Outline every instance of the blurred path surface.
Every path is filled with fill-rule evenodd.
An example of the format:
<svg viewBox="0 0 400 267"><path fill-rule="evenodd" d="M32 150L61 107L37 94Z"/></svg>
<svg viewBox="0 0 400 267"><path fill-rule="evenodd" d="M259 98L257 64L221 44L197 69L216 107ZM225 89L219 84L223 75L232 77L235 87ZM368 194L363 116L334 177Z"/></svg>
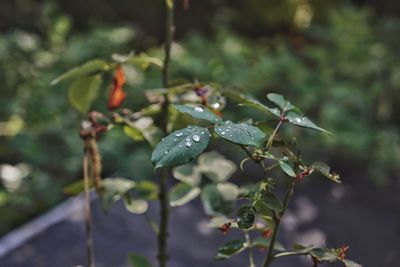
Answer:
<svg viewBox="0 0 400 267"><path fill-rule="evenodd" d="M348 185L332 185L323 181L297 187L298 195L293 200L282 228L281 237L283 244L306 241L316 244L326 244L334 246L350 245L348 257L362 263L364 267L375 267L380 266L397 267L400 260L400 246L398 241L400 237L400 213L394 209L394 204L389 201L384 192L380 192L364 183ZM40 220L47 216L51 223L47 225L36 226L41 232L34 235L28 235L27 240L17 247L11 235L0 240L0 252L5 249L6 243L16 247L0 258L0 267L68 267L85 265L85 242L81 200L77 207L76 200L69 200L73 205L73 209L64 203L56 209L61 220L50 218L48 214L43 215ZM218 231L207 227L207 220L204 215L199 201L195 201L186 206L172 210L170 228L170 267L247 267L247 254L243 253L225 262L215 262L211 260L220 244L232 238L241 238L240 234L233 231L224 237ZM94 217L94 235L96 267L128 267L126 255L130 252L140 253L151 258L155 257L156 241L152 231L142 216L128 214L121 203L117 203L107 215L102 212L98 203L95 199L92 204ZM293 266L300 267L311 266L310 261L304 258L292 258L290 259L277 261L273 267L286 267ZM158 208L154 204L149 211L152 216L156 215ZM258 260L265 254L255 251Z"/></svg>

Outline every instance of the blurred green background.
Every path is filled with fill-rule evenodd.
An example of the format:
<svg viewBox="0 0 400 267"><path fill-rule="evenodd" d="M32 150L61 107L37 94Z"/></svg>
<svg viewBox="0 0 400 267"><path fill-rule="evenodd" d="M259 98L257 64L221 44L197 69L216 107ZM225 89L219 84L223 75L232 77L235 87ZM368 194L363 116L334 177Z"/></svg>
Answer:
<svg viewBox="0 0 400 267"><path fill-rule="evenodd" d="M399 187L400 133L400 64L399 58L400 36L400 2L371 0L359 1L331 0L190 0L190 9L184 10L182 1L178 1L176 42L173 47L173 76L191 80L212 81L244 90L264 100L267 92L282 93L318 124L334 133L334 138L322 137L301 130L299 142L306 153L313 153L314 157L356 171L358 179L365 179L375 184L378 188ZM82 145L78 133L80 115L69 106L66 85L50 86L50 81L67 69L93 58L109 58L113 54L146 51L154 55L160 55L164 28L163 0L121 0L113 1L99 0L77 1L1 0L0 6L0 236L53 206L66 197L62 191L63 187L80 178ZM120 131L110 131L100 144L104 159L105 175L118 175L139 179L153 177L149 151L144 144L130 142ZM159 69L152 69L145 73L133 67L127 70L128 82L126 88L129 98L125 105L135 110L145 106L144 89L160 87ZM98 110L103 110L107 95L105 86L100 102L95 105ZM236 107L227 107L226 116L234 118L238 116ZM344 177L347 181L356 177Z"/></svg>

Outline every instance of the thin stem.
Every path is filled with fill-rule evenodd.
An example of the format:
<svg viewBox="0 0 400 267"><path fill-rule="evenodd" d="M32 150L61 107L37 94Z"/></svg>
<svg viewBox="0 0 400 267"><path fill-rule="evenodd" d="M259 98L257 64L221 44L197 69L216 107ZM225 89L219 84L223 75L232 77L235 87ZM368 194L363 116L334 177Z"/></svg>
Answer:
<svg viewBox="0 0 400 267"><path fill-rule="evenodd" d="M170 60L171 48L174 32L174 0L166 0L166 6L167 10L166 15L166 27L165 36L164 51L165 55L164 59L162 72L163 78L163 87L168 88L169 77L170 65Z"/></svg>
<svg viewBox="0 0 400 267"><path fill-rule="evenodd" d="M271 239L270 245L267 256L263 264L263 267L268 267L270 264L275 258L273 254L273 252L277 237L279 229L280 224L288 206L290 199L293 194L296 181L295 179L292 179L289 185L284 199L282 211L276 216L273 217L275 224L275 225Z"/></svg>
<svg viewBox="0 0 400 267"><path fill-rule="evenodd" d="M277 133L277 132L282 124L284 120L285 119L281 118L278 123L276 127L273 132L269 138L267 143L266 146L267 151L272 146L274 138Z"/></svg>
<svg viewBox="0 0 400 267"><path fill-rule="evenodd" d="M299 252L283 252L275 255L274 257L275 259L277 258L289 256L294 256L307 255L310 253L308 252L303 252L297 251Z"/></svg>
<svg viewBox="0 0 400 267"><path fill-rule="evenodd" d="M168 228L169 216L169 210L168 189L167 185L168 175L168 170L164 168L160 181L160 191L159 195L160 207L160 223L158 235L158 247L159 253L158 258L160 267L166 267L168 258L167 251Z"/></svg>
<svg viewBox="0 0 400 267"><path fill-rule="evenodd" d="M84 151L83 165L84 171L84 205L85 223L86 233L87 253L87 257L88 267L94 267L94 254L93 250L92 229L92 220L91 216L90 197L90 179L89 152L89 144L90 140L87 139L85 140Z"/></svg>
<svg viewBox="0 0 400 267"><path fill-rule="evenodd" d="M252 249L251 245L252 247L250 236L248 231L244 231L246 242L248 247L249 257L249 265L250 263L249 267L255 267L254 258Z"/></svg>
<svg viewBox="0 0 400 267"><path fill-rule="evenodd" d="M169 171L166 168L162 173L160 179L160 189L159 193L160 211L160 218L158 236L158 253L159 267L166 267L168 258L167 251L168 228L169 214L169 209L168 188L167 184ZM165 0L166 6L166 25L164 49L165 54L162 72L162 80L164 88L168 88L169 82L170 60L171 47L174 31L174 0ZM165 101L162 108L163 113L162 126L167 135L168 129L168 108L169 104L168 95L165 96Z"/></svg>

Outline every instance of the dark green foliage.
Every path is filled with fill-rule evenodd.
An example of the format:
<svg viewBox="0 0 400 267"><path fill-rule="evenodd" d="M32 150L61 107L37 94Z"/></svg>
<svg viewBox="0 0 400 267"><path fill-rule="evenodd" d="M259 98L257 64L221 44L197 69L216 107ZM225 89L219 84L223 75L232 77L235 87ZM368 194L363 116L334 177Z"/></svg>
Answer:
<svg viewBox="0 0 400 267"><path fill-rule="evenodd" d="M218 249L218 252L214 259L217 260L225 260L243 251L245 247L246 242L239 240L233 240L226 243Z"/></svg>

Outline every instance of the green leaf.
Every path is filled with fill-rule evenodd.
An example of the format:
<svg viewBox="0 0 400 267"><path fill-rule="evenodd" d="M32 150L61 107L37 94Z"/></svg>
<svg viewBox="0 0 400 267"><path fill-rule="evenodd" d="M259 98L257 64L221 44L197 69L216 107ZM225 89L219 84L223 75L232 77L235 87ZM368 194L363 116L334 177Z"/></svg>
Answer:
<svg viewBox="0 0 400 267"><path fill-rule="evenodd" d="M251 184L246 184L240 187L240 191L239 198L250 199L255 199L253 198L257 195L260 190L260 183L249 183Z"/></svg>
<svg viewBox="0 0 400 267"><path fill-rule="evenodd" d="M201 173L198 167L192 164L184 164L173 168L173 176L178 180L182 182L192 186L196 186L200 184L201 180Z"/></svg>
<svg viewBox="0 0 400 267"><path fill-rule="evenodd" d="M272 102L276 104L281 110L286 112L287 111L294 109L296 109L296 107L294 106L281 95L279 94L273 93L269 93L268 95L267 93L267 98Z"/></svg>
<svg viewBox="0 0 400 267"><path fill-rule="evenodd" d="M246 242L241 240L232 240L222 245L224 246L219 247L217 255L213 259L218 261L221 260L225 260L243 251L246 247Z"/></svg>
<svg viewBox="0 0 400 267"><path fill-rule="evenodd" d="M130 196L129 195L125 195L124 199L124 203L125 207L127 210L128 211L135 214L142 214L146 212L148 208L148 204L147 201L140 199L134 199Z"/></svg>
<svg viewBox="0 0 400 267"><path fill-rule="evenodd" d="M287 175L292 177L296 177L296 174L291 166L287 163L284 161L280 160L278 161L281 168Z"/></svg>
<svg viewBox="0 0 400 267"><path fill-rule="evenodd" d="M276 196L271 192L264 190L261 195L261 201L270 209L275 211L280 212L283 210L283 206L282 204Z"/></svg>
<svg viewBox="0 0 400 267"><path fill-rule="evenodd" d="M128 126L124 126L123 128L123 132L129 137L132 139L137 142L145 140L144 139L144 137L141 131L135 128Z"/></svg>
<svg viewBox="0 0 400 267"><path fill-rule="evenodd" d="M94 59L87 62L68 71L55 79L51 82L51 85L55 85L60 82L66 80L74 79L101 71L105 71L109 69L110 65L105 60L99 59Z"/></svg>
<svg viewBox="0 0 400 267"><path fill-rule="evenodd" d="M152 266L148 260L147 259L147 258L141 255L136 254L132 253L130 253L128 254L128 258L129 264L133 267L152 267Z"/></svg>
<svg viewBox="0 0 400 267"><path fill-rule="evenodd" d="M129 54L127 55L122 55L116 53L112 55L112 59L116 62L122 64L131 64L137 66L138 66L143 69L147 69L151 64L161 67L163 66L163 62L160 59L153 57L146 55L148 54L142 53L138 55Z"/></svg>
<svg viewBox="0 0 400 267"><path fill-rule="evenodd" d="M130 190L135 186L135 182L127 179L121 178L107 178L102 181L102 187L101 202L103 207L106 211L110 209L113 204L120 199Z"/></svg>
<svg viewBox="0 0 400 267"><path fill-rule="evenodd" d="M258 237L260 238L255 238L252 242L252 246L254 247L258 247L269 248L270 246L271 239L270 238L266 238ZM283 245L278 242L275 242L274 249L275 250L280 251L284 251L286 250Z"/></svg>
<svg viewBox="0 0 400 267"><path fill-rule="evenodd" d="M335 249L327 248L314 248L309 251L310 255L316 258L321 261L326 261L333 262L337 261L338 258L337 253Z"/></svg>
<svg viewBox="0 0 400 267"><path fill-rule="evenodd" d="M280 118L281 116L281 111L277 108L271 108L263 104L257 100L253 99L248 99L241 104L243 106L248 106L258 110L265 113L270 114L271 114L276 117Z"/></svg>
<svg viewBox="0 0 400 267"><path fill-rule="evenodd" d="M74 81L69 88L68 96L70 102L72 106L80 112L85 113L88 111L92 103L97 96L98 92L102 82L102 79L100 75L96 75L94 76L82 77L78 79L74 80Z"/></svg>
<svg viewBox="0 0 400 267"><path fill-rule="evenodd" d="M255 208L249 205L243 205L245 206L240 207L237 212L237 223L240 229L248 229L252 227L254 223L255 219Z"/></svg>
<svg viewBox="0 0 400 267"><path fill-rule="evenodd" d="M185 183L180 182L182 183L178 183L170 190L169 195L170 205L174 207L175 206L180 206L184 205L194 199L198 196L200 195L201 189L197 187L193 187Z"/></svg>
<svg viewBox="0 0 400 267"><path fill-rule="evenodd" d="M286 119L291 123L297 126L308 128L320 131L325 133L329 135L333 135L330 132L324 129L319 127L315 124L308 118L307 117L292 111L289 111L285 116Z"/></svg>
<svg viewBox="0 0 400 267"><path fill-rule="evenodd" d="M292 244L294 245L292 246L295 251L307 252L311 250L313 247L313 245L307 246L305 246L301 244L295 243L296 244Z"/></svg>
<svg viewBox="0 0 400 267"><path fill-rule="evenodd" d="M81 179L63 188L63 193L69 195L77 195L84 191L84 183L83 179ZM94 187L94 185L93 181L90 181L90 188Z"/></svg>
<svg viewBox="0 0 400 267"><path fill-rule="evenodd" d="M209 109L203 106L198 106L194 107L186 105L174 105L174 106L179 112L188 114L192 117L197 119L204 120L208 121L214 124L219 123L223 120L222 119Z"/></svg>
<svg viewBox="0 0 400 267"><path fill-rule="evenodd" d="M213 151L211 152L206 152L199 156L198 162L198 166L199 170L207 176L211 180L216 183L220 182L224 182L230 178L234 174L236 170L236 165L232 161L228 160L222 155L217 152Z"/></svg>
<svg viewBox="0 0 400 267"><path fill-rule="evenodd" d="M311 165L311 168L315 169L316 171L324 176L337 183L341 183L340 179L340 175L333 172L331 172L331 168L327 164L320 162L316 162Z"/></svg>
<svg viewBox="0 0 400 267"><path fill-rule="evenodd" d="M189 126L189 127L176 131L172 133L163 139L156 147L152 154L151 161L156 168L181 165L182 164L189 162L194 159L205 150L209 143L211 135L208 129L202 127L194 126Z"/></svg>
<svg viewBox="0 0 400 267"><path fill-rule="evenodd" d="M248 145L253 146L260 147L265 143L266 135L261 130L254 126L249 125L244 123L238 123L238 124L227 121L223 124L215 126L215 132L221 137L233 143L243 145Z"/></svg>
<svg viewBox="0 0 400 267"><path fill-rule="evenodd" d="M217 184L208 184L202 189L201 196L202 201L204 209L206 214L211 216L218 215L229 215L233 210L235 202L239 193L239 189L236 185L229 183L221 183Z"/></svg>
<svg viewBox="0 0 400 267"><path fill-rule="evenodd" d="M342 261L346 267L361 267L363 266L353 261L346 259L345 259Z"/></svg>
<svg viewBox="0 0 400 267"><path fill-rule="evenodd" d="M134 189L135 192L138 198L146 200L156 200L158 197L158 186L156 183L146 180L142 180L144 181L136 182Z"/></svg>

